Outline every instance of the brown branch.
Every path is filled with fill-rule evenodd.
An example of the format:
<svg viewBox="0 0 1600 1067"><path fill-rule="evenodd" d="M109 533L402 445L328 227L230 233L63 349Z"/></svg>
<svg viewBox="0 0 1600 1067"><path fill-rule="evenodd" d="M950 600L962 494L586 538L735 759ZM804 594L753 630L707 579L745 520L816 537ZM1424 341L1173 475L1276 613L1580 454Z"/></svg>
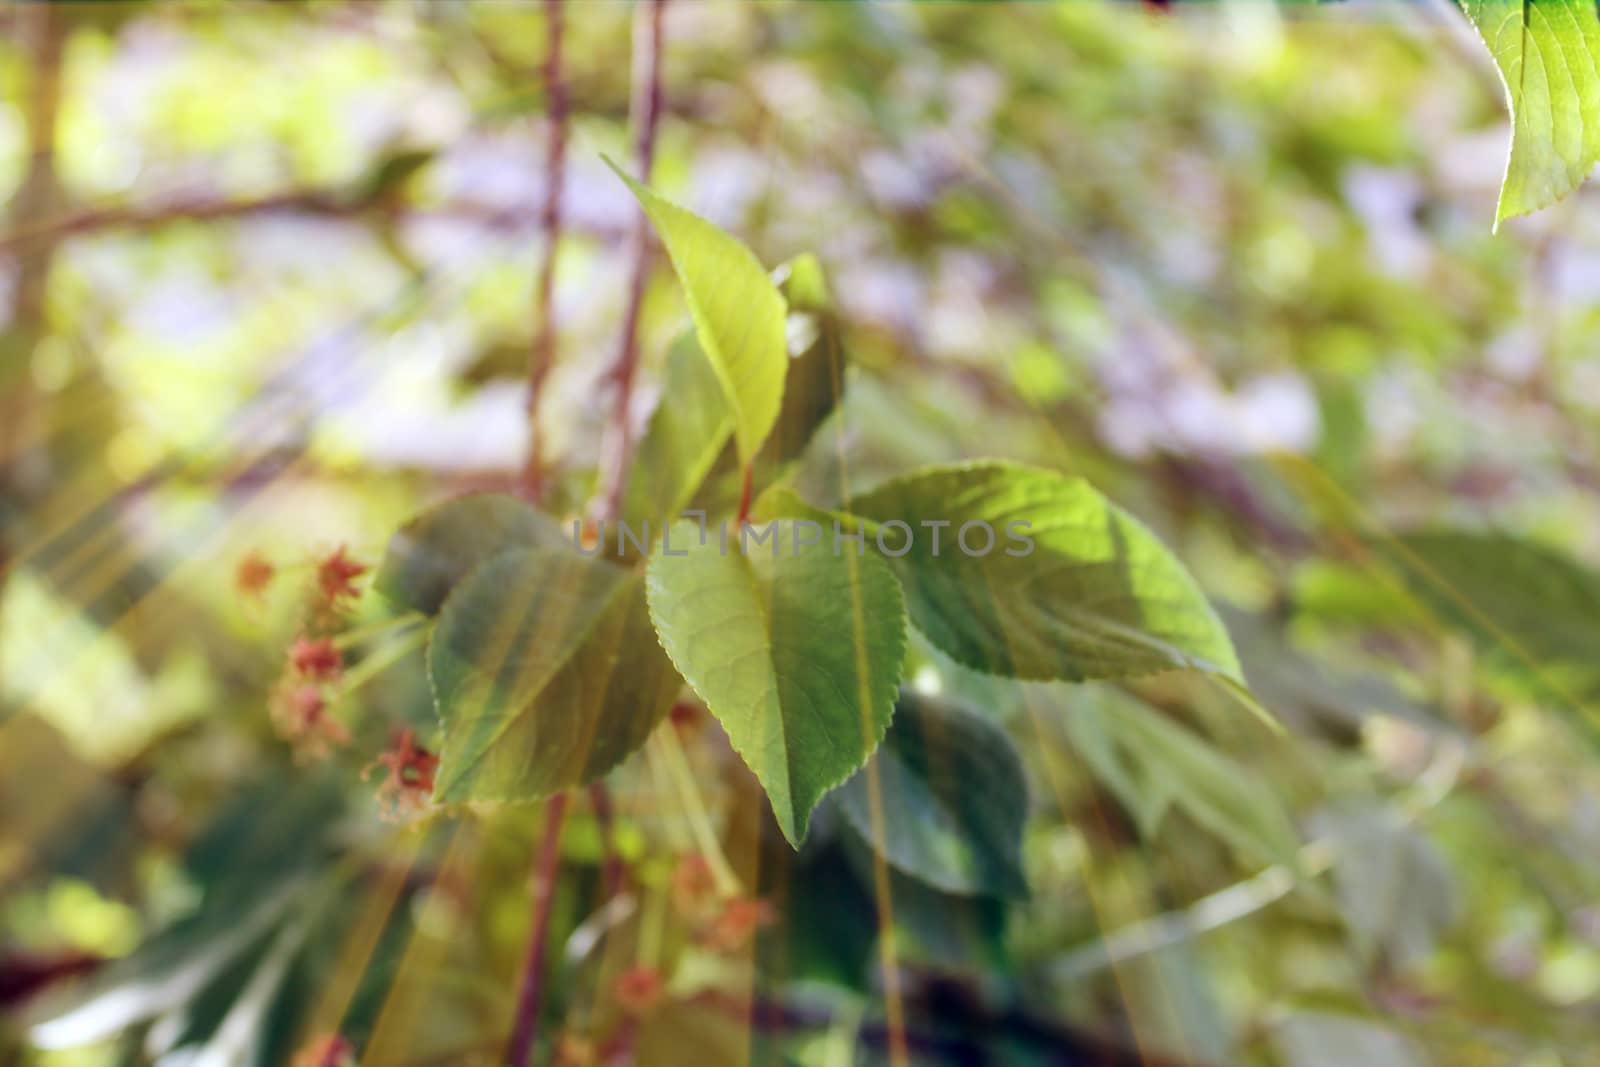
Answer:
<svg viewBox="0 0 1600 1067"><path fill-rule="evenodd" d="M600 490L596 498L600 518L614 518L620 514L633 443L630 410L640 354L637 331L650 265L650 224L641 208L636 210L633 237L633 268L617 358L609 376L614 392L613 410L602 449ZM665 0L652 0L636 9L633 63L635 138L635 161L638 180L648 183L653 166L657 129L662 108L661 63Z"/></svg>
<svg viewBox="0 0 1600 1067"><path fill-rule="evenodd" d="M528 1067L537 1032L543 984L545 948L548 937L551 910L559 871L560 839L569 798L567 793L558 793L547 802L544 827L533 877L531 896L531 923L524 962L514 1025L506 1060L509 1067Z"/></svg>
<svg viewBox="0 0 1600 1067"><path fill-rule="evenodd" d="M526 1067L537 1035L543 981L544 959L555 881L559 867L559 838L570 796L564 792L549 800L544 836L534 876L531 924L515 1020L507 1061L510 1067ZM599 497L607 517L618 514L631 446L628 415L633 379L638 363L637 324L649 262L648 223L639 211L633 233L634 273L618 362L613 374L618 393L610 437L612 459L601 472L606 489ZM660 64L664 0L650 0L649 6L640 6L635 28L633 77L636 87L636 158L641 176L647 181L654 155L656 129L661 107ZM646 34L639 34L640 23L645 24ZM552 36L552 54L558 39Z"/></svg>
<svg viewBox="0 0 1600 1067"><path fill-rule="evenodd" d="M564 24L563 0L545 0L549 40L543 76L548 100L549 147L547 151L544 198L540 220L545 244L535 292L535 333L530 354L527 403L529 439L523 479L524 490L530 499L538 501L545 491L542 435L537 415L544 384L555 358L556 332L554 305L554 286L562 222L562 204L568 125L568 96L562 68L562 51Z"/></svg>
<svg viewBox="0 0 1600 1067"><path fill-rule="evenodd" d="M204 198L141 206L95 208L0 233L0 253L17 252L71 238L124 229L148 229L187 222L213 222L275 214L296 215L331 219L358 219L386 207L381 198L362 198L342 189L296 190L237 200ZM488 227L508 229L532 222L536 217L531 211L468 200L450 201L436 208L408 211L408 218L415 220L433 218L478 223ZM616 243L627 235L608 227L585 227L584 234L606 243Z"/></svg>

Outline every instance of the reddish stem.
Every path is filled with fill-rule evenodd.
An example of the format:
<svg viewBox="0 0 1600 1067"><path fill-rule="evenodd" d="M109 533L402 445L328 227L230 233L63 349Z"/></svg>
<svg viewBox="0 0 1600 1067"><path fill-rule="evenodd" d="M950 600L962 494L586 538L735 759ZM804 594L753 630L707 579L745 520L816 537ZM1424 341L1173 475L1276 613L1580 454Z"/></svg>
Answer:
<svg viewBox="0 0 1600 1067"><path fill-rule="evenodd" d="M531 900L531 922L514 1025L506 1060L509 1067L528 1067L537 1032L543 984L545 948L548 937L551 910L559 869L560 837L570 796L561 792L549 800L545 815L545 823L533 877Z"/></svg>
<svg viewBox="0 0 1600 1067"><path fill-rule="evenodd" d="M608 376L615 390L612 414L602 450L601 489L597 497L601 517L615 518L620 512L633 445L630 410L640 354L637 331L650 265L650 225L642 209L637 209L633 234L633 267L617 359ZM653 0L637 9L633 62L636 172L639 180L648 184L653 166L657 129L662 108L661 62L665 0Z"/></svg>
<svg viewBox="0 0 1600 1067"><path fill-rule="evenodd" d="M752 505L753 487L753 464L747 464L743 469L741 489L741 495L738 513L738 524L742 526L748 524Z"/></svg>
<svg viewBox="0 0 1600 1067"><path fill-rule="evenodd" d="M570 797L565 793L552 797L547 808L545 830L535 871L531 905L532 917L513 1032L507 1058L508 1067L527 1067L537 1033L543 982L545 951L556 879L559 872L559 839ZM631 448L631 434L628 418L634 376L638 364L637 326L649 264L648 222L639 211L634 230L634 270L618 361L612 373L617 389L607 461L602 470L603 517L618 516ZM647 180L652 169L662 96L660 77L664 0L652 0L637 16L647 23L648 34L642 39L636 30L633 77L639 89L635 100L637 164L641 180Z"/></svg>
<svg viewBox="0 0 1600 1067"><path fill-rule="evenodd" d="M545 490L543 440L536 412L549 371L554 363L557 338L554 305L554 286L562 223L562 204L568 124L568 94L562 70L564 18L563 0L545 0L549 40L543 75L548 103L549 146L546 160L545 195L540 216L545 245L535 290L536 329L530 353L527 401L529 440L523 475L524 492L534 501L541 499Z"/></svg>
<svg viewBox="0 0 1600 1067"><path fill-rule="evenodd" d="M592 782L589 788L590 803L601 833L603 854L602 883L604 897L609 901L621 890L625 873L622 858L616 847L615 828L615 814L610 792L603 780Z"/></svg>

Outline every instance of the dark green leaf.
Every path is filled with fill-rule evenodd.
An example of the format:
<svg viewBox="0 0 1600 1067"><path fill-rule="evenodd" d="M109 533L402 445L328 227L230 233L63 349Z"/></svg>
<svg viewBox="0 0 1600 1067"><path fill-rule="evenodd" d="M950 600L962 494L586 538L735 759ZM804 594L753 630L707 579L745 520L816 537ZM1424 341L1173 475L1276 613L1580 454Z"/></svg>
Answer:
<svg viewBox="0 0 1600 1067"><path fill-rule="evenodd" d="M1185 727L1124 692L1096 687L1073 692L1061 719L1076 748L1097 778L1135 815L1143 833L1153 834L1167 811L1176 808L1250 858L1295 866L1299 839L1278 798L1261 779Z"/></svg>
<svg viewBox="0 0 1600 1067"><path fill-rule="evenodd" d="M442 610L429 648L429 667L445 731L435 795L439 801L533 799L597 779L641 745L674 698L680 684L650 631L640 575L576 553L569 548L505 552L475 570L453 590Z"/></svg>
<svg viewBox="0 0 1600 1067"><path fill-rule="evenodd" d="M1028 810L1028 794L1022 763L1005 732L972 711L946 700L902 690L891 729L869 765L850 779L839 792L838 801L847 823L899 870L944 891L959 894L1026 895L1027 888L1021 858L1022 836ZM871 795L874 775L878 794L876 806Z"/></svg>
<svg viewBox="0 0 1600 1067"><path fill-rule="evenodd" d="M868 543L888 557L903 584L910 618L935 646L962 665L990 673L1030 679L1078 680L1127 677L1177 668L1205 670L1242 685L1243 675L1226 630L1185 568L1142 523L1117 508L1085 482L1035 468L993 461L930 469L891 481L852 501L848 511L861 519Z"/></svg>
<svg viewBox="0 0 1600 1067"><path fill-rule="evenodd" d="M1530 681L1544 695L1571 706L1579 704L1600 681L1595 652L1600 645L1600 575L1563 553L1536 543L1504 535L1443 531L1407 535L1397 540L1392 556L1409 589L1442 620L1469 634L1492 663Z"/></svg>
<svg viewBox="0 0 1600 1067"><path fill-rule="evenodd" d="M503 551L540 546L555 547L568 544L557 522L516 497L505 494L474 494L447 501L419 514L399 529L391 539L375 581L375 589L397 605L431 615L438 611L451 589L474 566Z"/></svg>
<svg viewBox="0 0 1600 1067"><path fill-rule="evenodd" d="M661 398L640 441L624 497L623 516L629 524L670 522L681 514L732 436L733 420L719 378L701 350L693 334L684 334L671 346L666 359Z"/></svg>

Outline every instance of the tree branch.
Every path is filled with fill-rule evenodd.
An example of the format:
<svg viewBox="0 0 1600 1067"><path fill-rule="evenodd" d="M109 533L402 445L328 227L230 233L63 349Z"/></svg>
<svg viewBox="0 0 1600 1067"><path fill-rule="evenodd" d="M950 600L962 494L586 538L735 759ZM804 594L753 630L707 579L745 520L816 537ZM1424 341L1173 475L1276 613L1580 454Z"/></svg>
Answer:
<svg viewBox="0 0 1600 1067"><path fill-rule="evenodd" d="M278 214L334 219L362 218L383 206L378 198L356 196L346 189L301 189L244 199L199 198L140 206L95 208L13 229L0 235L0 253L10 253L75 237L126 229L147 229L186 222L210 222ZM408 219L434 218L478 223L491 228L512 228L533 220L533 214L527 210L468 200L450 201L436 208L407 211ZM626 234L608 227L585 227L584 234L609 244L622 240Z"/></svg>
<svg viewBox="0 0 1600 1067"><path fill-rule="evenodd" d="M557 335L554 308L554 286L562 223L562 205L568 126L568 96L562 68L564 21L563 0L545 0L549 40L543 78L548 102L548 144L541 224L545 243L535 291L535 332L530 354L527 400L529 439L523 478L524 492L536 502L545 493L543 440L537 414L546 378L554 362Z"/></svg>
<svg viewBox="0 0 1600 1067"><path fill-rule="evenodd" d="M600 490L596 499L600 517L613 518L619 515L633 445L630 411L639 358L638 326L650 265L650 224L641 207L637 209L633 234L633 268L617 359L608 376L614 389L613 410L602 449ZM662 108L662 92L660 72L666 0L650 0L636 9L633 62L635 138L635 161L638 180L648 183L653 166L657 129Z"/></svg>
<svg viewBox="0 0 1600 1067"><path fill-rule="evenodd" d="M548 937L551 907L559 873L560 837L570 796L560 792L549 800L533 878L531 897L531 924L524 962L514 1025L506 1060L509 1067L528 1067L537 1032L543 984L545 948Z"/></svg>

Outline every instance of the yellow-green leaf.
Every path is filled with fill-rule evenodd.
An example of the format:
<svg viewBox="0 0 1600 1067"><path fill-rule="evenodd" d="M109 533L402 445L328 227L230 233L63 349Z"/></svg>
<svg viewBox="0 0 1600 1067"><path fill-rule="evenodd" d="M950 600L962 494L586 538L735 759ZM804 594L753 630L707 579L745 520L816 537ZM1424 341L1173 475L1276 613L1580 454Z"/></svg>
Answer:
<svg viewBox="0 0 1600 1067"><path fill-rule="evenodd" d="M657 195L648 187L630 178L608 160L614 171L629 185L662 239L684 291L700 343L720 381L734 416L734 433L742 465L748 466L778 419L788 362L785 301L755 255L742 243L713 224Z"/></svg>
<svg viewBox="0 0 1600 1067"><path fill-rule="evenodd" d="M1600 23L1593 0L1460 0L1493 57L1506 88L1513 128L1509 157L1497 212L1497 221L1549 206L1577 188L1600 158Z"/></svg>

